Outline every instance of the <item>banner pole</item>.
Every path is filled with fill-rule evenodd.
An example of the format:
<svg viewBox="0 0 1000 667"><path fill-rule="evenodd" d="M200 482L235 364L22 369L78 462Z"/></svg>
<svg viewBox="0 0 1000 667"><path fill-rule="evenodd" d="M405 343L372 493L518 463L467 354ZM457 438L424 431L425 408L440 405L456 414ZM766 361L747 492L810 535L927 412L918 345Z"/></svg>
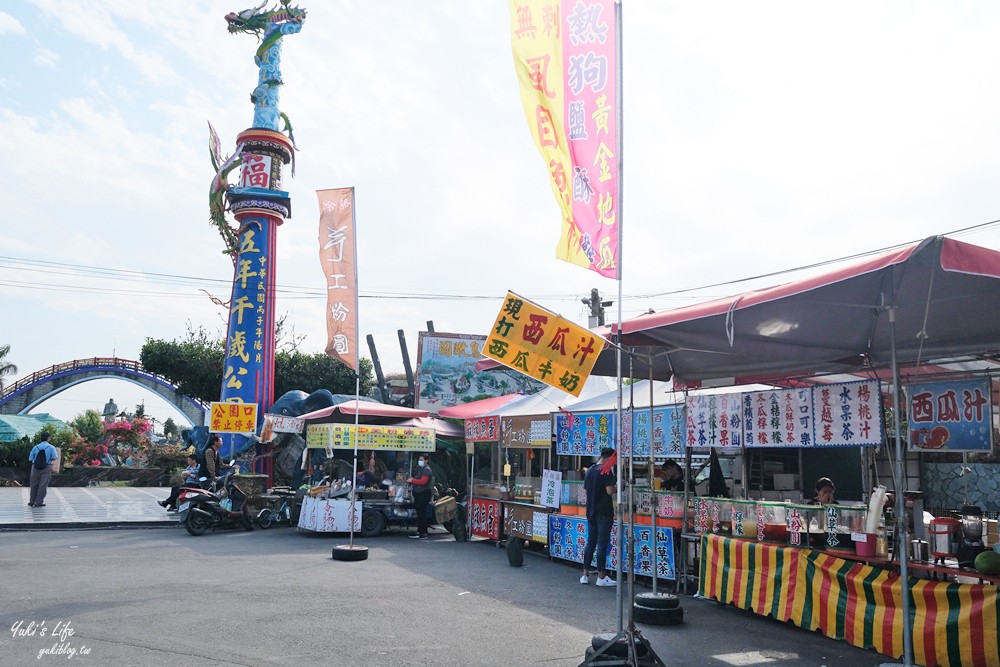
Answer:
<svg viewBox="0 0 1000 667"><path fill-rule="evenodd" d="M355 385L355 402L354 431L352 435L353 446L353 461L352 474L354 478L351 485L352 493L352 501L349 515L350 527L349 544L353 549L354 529L357 509L358 489L356 488L358 472L358 437L360 402L360 364L359 337L357 333L360 329L358 315L359 297L357 267L356 209L356 199L354 195L354 188L351 187L351 203L353 250L353 265L355 269L354 280L355 284L354 295L355 335L352 343L354 347L356 380Z"/></svg>
<svg viewBox="0 0 1000 667"><path fill-rule="evenodd" d="M616 368L618 388L617 404L618 446L619 451L616 489L618 500L618 556L616 560L617 596L617 633L623 633L623 616L622 563L625 550L622 507L623 471L621 451L622 435L622 415L623 389L622 364L622 327L623 317L622 298L623 294L622 283L623 233L622 215L623 211L623 127L622 104L623 99L622 64L622 7L621 0L615 0L616 62L616 127L618 190L617 213L617 233L618 251L616 276L617 286L617 329Z"/></svg>

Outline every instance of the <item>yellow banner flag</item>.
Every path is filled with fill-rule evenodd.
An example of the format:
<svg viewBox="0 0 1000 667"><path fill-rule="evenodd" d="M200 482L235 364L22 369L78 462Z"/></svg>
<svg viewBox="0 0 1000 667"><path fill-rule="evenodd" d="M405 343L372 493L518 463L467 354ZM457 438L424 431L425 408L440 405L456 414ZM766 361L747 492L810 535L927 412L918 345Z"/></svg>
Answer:
<svg viewBox="0 0 1000 667"><path fill-rule="evenodd" d="M578 396L606 342L604 338L553 313L509 291L502 308L494 323L483 351L484 356L572 395Z"/></svg>

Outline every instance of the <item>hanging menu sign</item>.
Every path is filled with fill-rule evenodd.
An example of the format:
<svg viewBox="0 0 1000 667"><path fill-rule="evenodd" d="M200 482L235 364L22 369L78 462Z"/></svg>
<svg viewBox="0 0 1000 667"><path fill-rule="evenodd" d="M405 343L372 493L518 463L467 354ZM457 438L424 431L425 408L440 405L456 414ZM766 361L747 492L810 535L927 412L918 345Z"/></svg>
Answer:
<svg viewBox="0 0 1000 667"><path fill-rule="evenodd" d="M706 447L739 448L743 441L743 412L739 393L688 396L686 400L685 442L692 447Z"/></svg>
<svg viewBox="0 0 1000 667"><path fill-rule="evenodd" d="M649 408L637 408L623 411L622 445L619 451L625 456L648 457L652 446L652 453L655 458L662 458L682 453L683 445L682 423L683 417L681 405L672 405L670 406L654 407L651 416Z"/></svg>
<svg viewBox="0 0 1000 667"><path fill-rule="evenodd" d="M557 445L557 455L577 455L594 456L599 455L601 449L607 447L614 448L615 420L615 413L609 412L582 412L578 413L561 413L554 416Z"/></svg>
<svg viewBox="0 0 1000 667"><path fill-rule="evenodd" d="M814 417L814 441L816 446L876 446L882 444L883 436L881 396L878 380L870 380L817 386L812 388L812 409Z"/></svg>
<svg viewBox="0 0 1000 667"><path fill-rule="evenodd" d="M912 384L908 387L910 440L912 446L927 451L937 450L958 451L988 451L992 450L991 400L990 381L985 379Z"/></svg>
<svg viewBox="0 0 1000 667"><path fill-rule="evenodd" d="M742 398L745 445L751 447L811 446L813 434L812 424L811 391L808 387L799 389L780 389L743 393Z"/></svg>

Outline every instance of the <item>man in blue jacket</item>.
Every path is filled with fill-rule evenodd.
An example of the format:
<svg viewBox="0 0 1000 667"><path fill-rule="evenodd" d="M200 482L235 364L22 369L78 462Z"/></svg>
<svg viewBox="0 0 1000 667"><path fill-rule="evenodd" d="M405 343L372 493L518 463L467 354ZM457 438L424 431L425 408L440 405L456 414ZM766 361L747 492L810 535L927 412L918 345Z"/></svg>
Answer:
<svg viewBox="0 0 1000 667"><path fill-rule="evenodd" d="M45 506L45 499L52 472L52 462L58 458L58 453L55 447L48 442L51 435L47 432L42 432L41 441L30 450L29 457L31 462L30 479L30 491L28 507L40 507Z"/></svg>
<svg viewBox="0 0 1000 667"><path fill-rule="evenodd" d="M583 559L583 573L579 580L582 585L589 582L590 564L596 553L597 586L615 586L616 582L606 574L606 561L614 515L613 497L616 490L616 478L612 472L613 468L615 449L603 448L598 462L588 468L585 477L586 503L588 528L588 534Z"/></svg>

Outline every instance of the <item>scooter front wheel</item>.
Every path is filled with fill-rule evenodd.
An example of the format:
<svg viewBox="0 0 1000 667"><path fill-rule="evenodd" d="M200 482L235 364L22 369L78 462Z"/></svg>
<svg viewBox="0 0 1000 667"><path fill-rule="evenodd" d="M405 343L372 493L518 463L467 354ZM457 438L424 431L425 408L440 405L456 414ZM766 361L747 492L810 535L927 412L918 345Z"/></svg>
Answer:
<svg viewBox="0 0 1000 667"><path fill-rule="evenodd" d="M200 536L204 534L211 525L211 519L203 515L196 511L192 511L187 517L185 521L185 528L190 535L195 536Z"/></svg>

